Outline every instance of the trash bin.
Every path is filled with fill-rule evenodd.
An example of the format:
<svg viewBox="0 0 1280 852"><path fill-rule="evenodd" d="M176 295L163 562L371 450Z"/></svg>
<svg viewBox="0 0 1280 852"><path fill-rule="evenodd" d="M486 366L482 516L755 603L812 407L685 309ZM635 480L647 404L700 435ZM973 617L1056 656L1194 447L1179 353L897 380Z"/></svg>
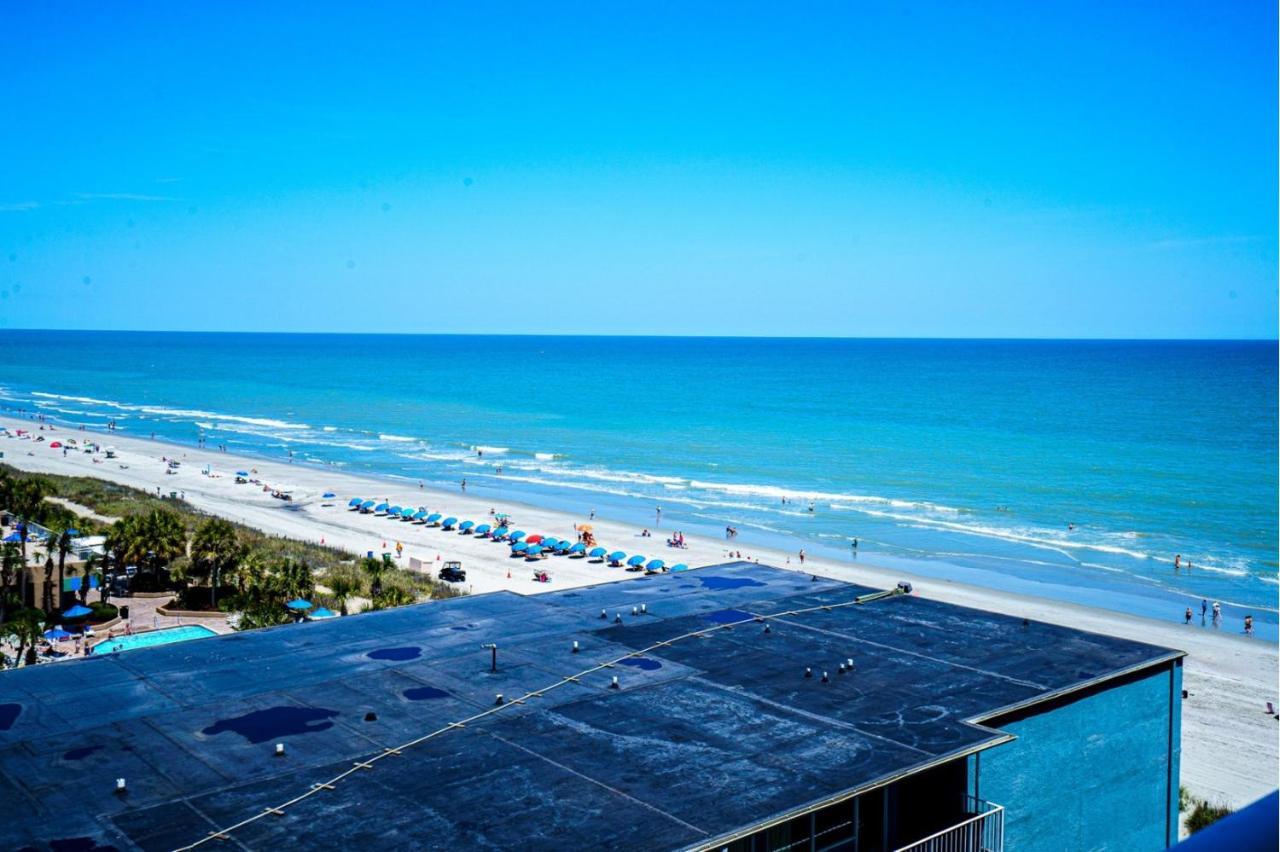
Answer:
<svg viewBox="0 0 1280 852"><path fill-rule="evenodd" d="M118 607L118 614L121 619L127 621L129 618L129 605L122 605Z"/></svg>

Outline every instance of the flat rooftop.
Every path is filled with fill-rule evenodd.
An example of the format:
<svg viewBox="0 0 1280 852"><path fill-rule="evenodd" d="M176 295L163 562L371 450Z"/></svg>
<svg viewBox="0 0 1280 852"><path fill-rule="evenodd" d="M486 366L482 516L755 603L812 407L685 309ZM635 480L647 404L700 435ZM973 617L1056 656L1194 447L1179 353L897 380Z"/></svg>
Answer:
<svg viewBox="0 0 1280 852"><path fill-rule="evenodd" d="M265 849L299 842L310 847L694 848L755 825L1009 739L1008 735L973 721L1181 656L1176 651L901 595L853 604L876 590L748 563L731 564L531 596L497 593L194 641L0 673L0 800L8 803L0 832L1 847L179 849L247 819L266 815L201 848ZM498 671L492 673L489 643L498 645ZM315 789L279 814L266 812ZM837 674L846 659L855 661L852 673Z"/></svg>

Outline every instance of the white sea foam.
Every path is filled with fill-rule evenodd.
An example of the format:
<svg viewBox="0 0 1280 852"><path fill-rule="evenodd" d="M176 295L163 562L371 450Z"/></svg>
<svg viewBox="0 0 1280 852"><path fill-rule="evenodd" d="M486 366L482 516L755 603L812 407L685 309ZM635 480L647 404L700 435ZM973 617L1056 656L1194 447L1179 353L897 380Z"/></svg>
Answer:
<svg viewBox="0 0 1280 852"><path fill-rule="evenodd" d="M534 457L539 460L544 461L551 461L558 458L557 454L551 453L535 452Z"/></svg>
<svg viewBox="0 0 1280 852"><path fill-rule="evenodd" d="M479 445L473 445L470 449L474 452L481 452L494 455L503 454L510 452L509 448L505 447L499 447Z"/></svg>
<svg viewBox="0 0 1280 852"><path fill-rule="evenodd" d="M337 427L327 425L322 427L322 431L327 432L333 432L337 431Z"/></svg>
<svg viewBox="0 0 1280 852"><path fill-rule="evenodd" d="M418 439L411 437L392 434L387 434L383 433L378 436L380 440L390 442L412 442L418 440Z"/></svg>

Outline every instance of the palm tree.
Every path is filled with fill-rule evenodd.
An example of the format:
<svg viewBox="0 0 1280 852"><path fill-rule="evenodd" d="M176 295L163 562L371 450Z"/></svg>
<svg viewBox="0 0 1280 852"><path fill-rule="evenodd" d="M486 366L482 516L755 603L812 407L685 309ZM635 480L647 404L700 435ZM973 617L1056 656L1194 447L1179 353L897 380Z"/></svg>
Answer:
<svg viewBox="0 0 1280 852"><path fill-rule="evenodd" d="M43 635L44 617L38 610L24 609L17 612L8 629L18 638L18 646L16 660L18 665L30 665L36 662L35 646Z"/></svg>
<svg viewBox="0 0 1280 852"><path fill-rule="evenodd" d="M349 599L360 591L363 585L357 573L349 570L334 568L325 576L325 584L329 589L339 608L340 615L345 616L349 614L347 604Z"/></svg>
<svg viewBox="0 0 1280 852"><path fill-rule="evenodd" d="M74 528L64 522L57 533L56 539L50 538L50 548L56 546L58 559L57 563L58 571L58 580L56 605L60 610L62 606L62 597L66 574L65 565L66 559L70 552L72 539L71 531Z"/></svg>
<svg viewBox="0 0 1280 852"><path fill-rule="evenodd" d="M11 507L19 519L17 530L20 536L21 560L19 593L20 601L23 606L28 605L27 594L28 577L27 552L27 545L29 534L28 521L33 519L40 512L46 491L43 480L32 477L25 477L14 481L9 488L9 495Z"/></svg>
<svg viewBox="0 0 1280 852"><path fill-rule="evenodd" d="M211 608L217 609L217 589L224 574L235 572L246 550L239 540L235 527L227 521L217 518L209 518L197 529L191 543L192 564L198 576L207 576L211 582Z"/></svg>
<svg viewBox="0 0 1280 852"><path fill-rule="evenodd" d="M361 568L370 579L370 594L372 598L378 597L382 591L382 582L387 570L387 565L385 561L371 557L366 557L361 564Z"/></svg>
<svg viewBox="0 0 1280 852"><path fill-rule="evenodd" d="M42 603L41 607L46 613L51 615L54 611L53 604L53 576L55 564L51 550L44 563L44 581L42 593Z"/></svg>
<svg viewBox="0 0 1280 852"><path fill-rule="evenodd" d="M167 565L169 561L187 552L187 530L180 516L173 512L162 509L154 509L143 517L140 532L144 541L151 568L154 574L161 563Z"/></svg>
<svg viewBox="0 0 1280 852"><path fill-rule="evenodd" d="M18 570L21 563L18 546L11 542L0 544L0 623L7 621L11 603L16 603L16 594L10 587L14 574Z"/></svg>

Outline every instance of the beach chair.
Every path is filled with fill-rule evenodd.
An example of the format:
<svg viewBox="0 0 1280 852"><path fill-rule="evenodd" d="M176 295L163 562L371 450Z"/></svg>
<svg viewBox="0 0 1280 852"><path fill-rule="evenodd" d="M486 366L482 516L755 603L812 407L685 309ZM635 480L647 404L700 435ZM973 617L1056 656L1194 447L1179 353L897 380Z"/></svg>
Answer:
<svg viewBox="0 0 1280 852"><path fill-rule="evenodd" d="M1280 712L1278 714L1273 702L1267 701L1266 704L1266 710L1267 714L1272 716L1280 720Z"/></svg>

